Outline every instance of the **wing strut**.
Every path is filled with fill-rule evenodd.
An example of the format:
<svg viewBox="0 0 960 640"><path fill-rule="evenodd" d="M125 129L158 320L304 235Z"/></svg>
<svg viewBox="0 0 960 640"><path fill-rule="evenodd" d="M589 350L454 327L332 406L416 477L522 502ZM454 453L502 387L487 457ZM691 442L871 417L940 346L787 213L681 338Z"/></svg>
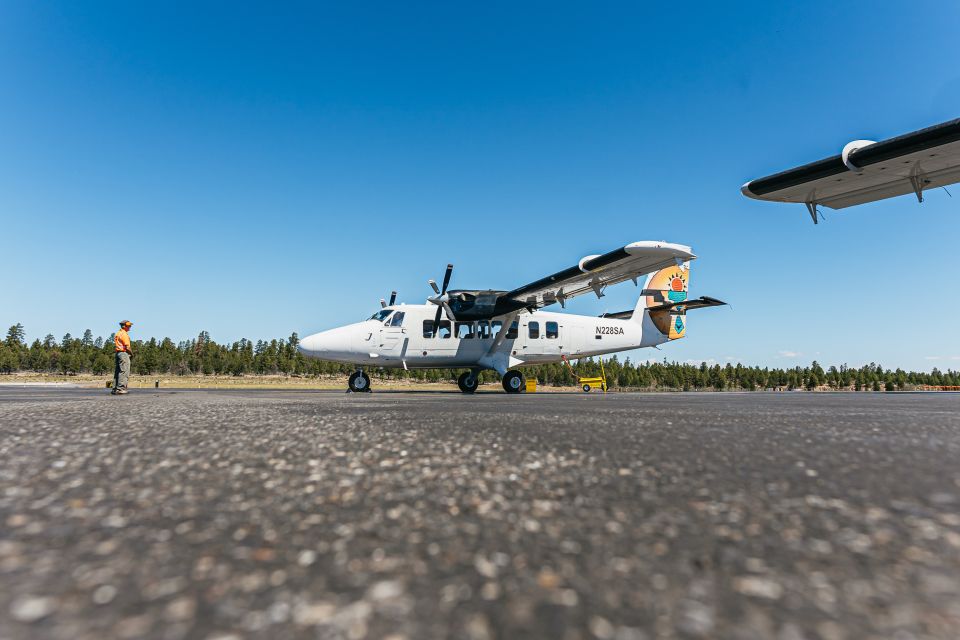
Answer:
<svg viewBox="0 0 960 640"><path fill-rule="evenodd" d="M817 203L814 201L807 201L805 203L808 210L813 220L814 224L818 224L818 218Z"/></svg>
<svg viewBox="0 0 960 640"><path fill-rule="evenodd" d="M503 344L507 332L509 331L510 327L517 318L519 314L519 311L515 311L503 316L502 325L493 343L487 351L487 355L491 355L495 353L499 347Z"/></svg>

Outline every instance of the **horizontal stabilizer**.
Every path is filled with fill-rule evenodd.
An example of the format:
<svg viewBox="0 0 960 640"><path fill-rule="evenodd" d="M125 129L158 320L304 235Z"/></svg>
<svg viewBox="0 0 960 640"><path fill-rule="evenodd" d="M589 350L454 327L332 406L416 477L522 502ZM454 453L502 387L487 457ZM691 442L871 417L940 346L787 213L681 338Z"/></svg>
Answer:
<svg viewBox="0 0 960 640"><path fill-rule="evenodd" d="M646 308L651 312L655 311L670 310L676 313L682 314L691 309L703 308L717 306L728 304L712 297L702 296L700 298L683 302L673 303L667 303ZM634 314L634 310L627 310L618 312L603 313L599 317L603 318L622 319L631 319Z"/></svg>
<svg viewBox="0 0 960 640"><path fill-rule="evenodd" d="M712 297L702 296L700 298L676 303L667 303L647 308L651 312L665 310L671 310L672 312L682 314L691 309L704 308L724 305L728 304Z"/></svg>
<svg viewBox="0 0 960 640"><path fill-rule="evenodd" d="M608 313L604 313L598 316L602 318L623 319L631 319L635 311L631 309L619 312Z"/></svg>

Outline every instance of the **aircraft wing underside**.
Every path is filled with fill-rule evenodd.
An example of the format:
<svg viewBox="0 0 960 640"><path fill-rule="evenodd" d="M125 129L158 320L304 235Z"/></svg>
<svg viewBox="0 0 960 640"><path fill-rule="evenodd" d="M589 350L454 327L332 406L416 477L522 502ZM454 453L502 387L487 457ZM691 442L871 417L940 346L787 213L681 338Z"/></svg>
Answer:
<svg viewBox="0 0 960 640"><path fill-rule="evenodd" d="M600 297L607 286L629 280L636 281L638 277L696 258L689 246L657 241L644 241L632 243L605 254L585 257L576 265L503 294L505 298L521 304L527 308L538 308L558 302L563 306L567 299L588 293L594 293Z"/></svg>
<svg viewBox="0 0 960 640"><path fill-rule="evenodd" d="M817 223L816 206L838 209L912 193L922 202L923 191L960 181L960 118L879 142L859 140L847 144L841 154L748 182L740 189L744 195L755 199L806 204L811 216Z"/></svg>

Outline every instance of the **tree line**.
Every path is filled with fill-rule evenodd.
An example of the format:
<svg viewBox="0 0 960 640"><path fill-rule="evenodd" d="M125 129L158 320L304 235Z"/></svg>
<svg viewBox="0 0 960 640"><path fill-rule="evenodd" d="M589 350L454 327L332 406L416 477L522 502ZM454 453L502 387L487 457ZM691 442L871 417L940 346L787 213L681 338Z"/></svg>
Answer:
<svg viewBox="0 0 960 640"><path fill-rule="evenodd" d="M907 372L900 369L891 370L874 363L857 368L842 365L824 368L816 361L805 367L775 368L727 364L660 362L637 362L613 356L603 361L610 388L684 390L839 389L885 391L912 389L919 385L960 386L960 371ZM205 330L194 339L175 343L170 338L133 341L132 373L139 375L283 375L307 377L342 376L351 373L355 366L305 358L297 351L298 337L294 332L288 338L252 341L244 339L228 344L216 343ZM26 345L24 328L20 323L10 327L0 347L0 373L31 372L70 375L84 373L103 375L112 373L114 364L113 335L95 338L88 328L78 339L69 333L57 340L52 334ZM600 375L600 364L593 357L572 362L573 371L563 363L524 367L525 376L537 378L543 384L574 385L577 377ZM462 369L382 370L370 369L373 378L430 381L455 381ZM484 382L497 380L496 374L487 370L481 375Z"/></svg>

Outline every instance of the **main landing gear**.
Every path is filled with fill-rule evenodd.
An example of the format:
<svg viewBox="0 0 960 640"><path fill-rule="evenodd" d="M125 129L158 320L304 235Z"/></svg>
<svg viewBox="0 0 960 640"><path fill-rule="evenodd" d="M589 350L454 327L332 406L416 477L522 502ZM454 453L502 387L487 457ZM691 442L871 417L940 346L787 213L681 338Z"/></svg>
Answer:
<svg viewBox="0 0 960 640"><path fill-rule="evenodd" d="M524 387L524 377L519 371L511 370L504 375L502 379L502 383L504 390L508 393L518 393L522 391Z"/></svg>
<svg viewBox="0 0 960 640"><path fill-rule="evenodd" d="M357 371L350 376L348 382L349 390L353 392L370 392L370 380L367 374L362 371Z"/></svg>
<svg viewBox="0 0 960 640"><path fill-rule="evenodd" d="M464 393L471 394L475 392L479 383L479 378L476 372L472 371L468 371L461 374L458 378L457 383L460 390Z"/></svg>

